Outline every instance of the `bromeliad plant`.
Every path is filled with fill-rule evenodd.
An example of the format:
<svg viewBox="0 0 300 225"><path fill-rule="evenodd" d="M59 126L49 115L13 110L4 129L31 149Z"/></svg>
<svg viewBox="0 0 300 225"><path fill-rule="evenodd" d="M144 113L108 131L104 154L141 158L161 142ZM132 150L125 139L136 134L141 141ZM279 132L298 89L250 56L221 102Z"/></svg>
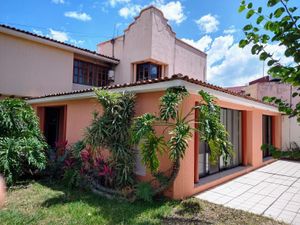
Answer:
<svg viewBox="0 0 300 225"><path fill-rule="evenodd" d="M177 176L180 166L180 159L182 159L188 146L188 142L192 135L192 131L196 129L200 134L201 140L207 142L211 151L211 161L216 163L216 159L222 155L227 159L232 153L232 145L228 140L228 134L220 119L220 108L215 103L215 99L207 93L201 90L198 94L203 98L199 105L192 107L186 115L183 114L183 101L189 94L184 87L175 87L167 89L165 95L160 98L160 111L158 116L148 113L136 118L132 130L133 143L138 144L141 150L142 160L160 185L151 191L151 195L155 195L160 193L167 189L173 182ZM159 155L168 150L169 157L172 163L172 168L167 172L163 173L159 171L160 164ZM193 117L195 110L199 110L199 117L196 122ZM156 131L155 127L162 127L165 129L160 134ZM167 141L164 134L167 133L170 137ZM191 126L198 123L200 126Z"/></svg>

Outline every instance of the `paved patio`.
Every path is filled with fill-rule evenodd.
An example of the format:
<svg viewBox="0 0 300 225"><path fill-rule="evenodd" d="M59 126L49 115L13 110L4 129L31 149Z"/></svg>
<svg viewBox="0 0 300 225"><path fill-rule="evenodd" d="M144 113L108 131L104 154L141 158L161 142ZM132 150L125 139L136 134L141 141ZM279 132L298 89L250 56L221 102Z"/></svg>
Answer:
<svg viewBox="0 0 300 225"><path fill-rule="evenodd" d="M232 208L239 209L266 216L292 224L300 225L300 163L280 160L271 164L249 173L226 183L215 188L211 189L196 196L198 198L212 202L217 204L221 204Z"/></svg>

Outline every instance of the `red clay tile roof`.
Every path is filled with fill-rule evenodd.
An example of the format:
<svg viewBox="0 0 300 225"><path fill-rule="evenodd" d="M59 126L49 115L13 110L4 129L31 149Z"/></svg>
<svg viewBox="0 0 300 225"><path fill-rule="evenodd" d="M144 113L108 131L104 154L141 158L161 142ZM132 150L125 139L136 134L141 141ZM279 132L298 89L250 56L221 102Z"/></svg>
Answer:
<svg viewBox="0 0 300 225"><path fill-rule="evenodd" d="M0 28L1 27L15 31L19 32L32 36L47 40L53 42L67 46L78 50L84 51L88 53L95 54L93 55L104 57L108 59L119 61L121 60L112 57L97 53L96 51L91 51L91 50L79 47L77 47L77 46L62 42L56 40L45 36L40 35L27 31L23 30L13 27L2 24L0 24Z"/></svg>
<svg viewBox="0 0 300 225"><path fill-rule="evenodd" d="M214 90L229 94L235 96L254 101L268 105L275 106L252 97L248 96L242 95L238 93L212 84L192 78L190 78L181 74L175 74L171 77L166 77L149 80L138 81L133 83L129 83L119 84L108 86L102 87L102 89L115 89L143 85L147 84L158 83L175 80L182 80L208 88ZM85 93L89 92L93 92L93 88L88 88L90 89L77 90L69 92L67 92L55 93L43 96L37 97L28 98L28 100L35 99L45 98L50 97L67 95Z"/></svg>

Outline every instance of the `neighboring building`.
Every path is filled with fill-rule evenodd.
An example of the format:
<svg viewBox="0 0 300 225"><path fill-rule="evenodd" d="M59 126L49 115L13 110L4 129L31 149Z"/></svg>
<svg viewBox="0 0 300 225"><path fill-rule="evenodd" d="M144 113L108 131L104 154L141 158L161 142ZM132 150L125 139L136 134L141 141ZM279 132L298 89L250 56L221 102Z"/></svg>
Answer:
<svg viewBox="0 0 300 225"><path fill-rule="evenodd" d="M249 85L237 87L228 88L229 90L261 100L266 96L273 96L281 99L293 106L300 102L300 97L298 96L293 98L292 94L297 91L297 88L285 83L280 82L278 79L273 79L269 76L266 76L249 82ZM291 118L287 116L282 116L282 145L283 149L289 148L293 142L297 143L300 147L300 126L295 117Z"/></svg>
<svg viewBox="0 0 300 225"><path fill-rule="evenodd" d="M189 143L185 157L181 161L181 169L173 185L166 194L171 197L177 199L187 197L212 187L271 162L273 159L269 158L269 153L263 154L260 148L263 143L269 143L281 148L281 116L276 107L247 96L241 95L213 85L206 83L206 54L177 39L175 35L161 11L153 7L147 7L140 14L125 31L124 35L98 45L98 54L31 34L2 26L0 35L0 92L7 94L14 94L32 96L28 101L36 111L40 119L40 125L49 144L53 146L55 142L66 140L71 144L83 138L85 128L91 123L93 110L102 110L92 89L93 85L104 86L113 92L130 91L136 93L136 117L145 113L157 113L159 109L159 99L167 88L177 86L185 86L190 95L183 103L186 112L201 101L198 91L203 89L218 98L217 102L222 108L221 119L227 130L234 147L235 154L227 165L223 164L222 156L216 165L212 165L209 160L210 151L205 143L201 143L199 134L195 132ZM138 159L136 172L140 179L147 180L152 178ZM166 154L161 157L161 170L168 170L171 164ZM109 81L94 83L94 78L99 81L98 72L106 67L105 73L100 73ZM23 80L16 84L14 79ZM10 62L17 57L18 61ZM85 62L93 62L92 65ZM88 87L88 89L76 90ZM196 119L196 115L191 115ZM21 51L17 49L26 49Z"/></svg>

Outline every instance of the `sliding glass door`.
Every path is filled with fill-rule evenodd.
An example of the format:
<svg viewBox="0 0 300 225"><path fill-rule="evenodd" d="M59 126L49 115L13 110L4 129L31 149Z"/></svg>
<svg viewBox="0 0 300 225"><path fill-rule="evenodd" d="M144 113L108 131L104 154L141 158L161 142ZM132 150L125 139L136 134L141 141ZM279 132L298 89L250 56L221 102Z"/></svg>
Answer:
<svg viewBox="0 0 300 225"><path fill-rule="evenodd" d="M262 133L263 137L262 138L263 144L270 145L272 144L272 118L271 116L263 115L263 119L262 124L263 125L262 129ZM271 154L269 148L267 147L263 152L263 158L271 156Z"/></svg>
<svg viewBox="0 0 300 225"><path fill-rule="evenodd" d="M242 164L242 115L241 111L229 109L222 108L221 111L220 119L229 134L229 139L233 145L234 155L225 161L225 157L221 156L216 164L212 164L209 160L210 152L208 144L200 141L199 150L199 160L198 165L199 171L199 176L201 177L216 173L226 169L232 168L238 166Z"/></svg>

